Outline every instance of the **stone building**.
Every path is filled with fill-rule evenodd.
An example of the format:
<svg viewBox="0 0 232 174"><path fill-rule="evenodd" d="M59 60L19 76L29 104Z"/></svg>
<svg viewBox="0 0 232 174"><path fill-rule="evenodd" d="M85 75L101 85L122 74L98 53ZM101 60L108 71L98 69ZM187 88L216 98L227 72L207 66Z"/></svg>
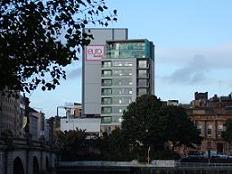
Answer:
<svg viewBox="0 0 232 174"><path fill-rule="evenodd" d="M6 95L2 95L1 91L0 93L0 134L5 130L11 130L13 134L13 136L18 137L20 136L21 132L21 130L20 132L22 126L21 124L22 122L20 116L20 100L14 97L9 97Z"/></svg>
<svg viewBox="0 0 232 174"><path fill-rule="evenodd" d="M38 140L43 137L44 137L45 123L45 118L44 113L38 111L32 108L29 108L29 117L30 121L29 122L29 126L30 132L32 136L32 140Z"/></svg>
<svg viewBox="0 0 232 174"><path fill-rule="evenodd" d="M195 94L195 98L191 103L191 107L187 108L186 109L188 114L195 124L200 132L203 139L201 146L197 148L198 151L209 152L210 150L211 154L213 154L217 153L222 154L231 154L232 152L231 146L222 139L221 135L223 130L225 130L224 123L225 125L226 120L231 119L232 119L232 97L231 95L225 96L220 96L214 95L212 98L208 99L208 93L200 93L196 92Z"/></svg>

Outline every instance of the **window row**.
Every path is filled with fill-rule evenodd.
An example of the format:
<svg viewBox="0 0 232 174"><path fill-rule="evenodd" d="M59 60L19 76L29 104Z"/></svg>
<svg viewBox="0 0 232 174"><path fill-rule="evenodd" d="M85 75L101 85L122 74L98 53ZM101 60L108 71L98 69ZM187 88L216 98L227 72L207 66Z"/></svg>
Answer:
<svg viewBox="0 0 232 174"><path fill-rule="evenodd" d="M102 75L103 77L116 76L132 76L132 70L130 69L116 69L112 70L102 70Z"/></svg>
<svg viewBox="0 0 232 174"><path fill-rule="evenodd" d="M143 42L135 42L133 43L111 43L107 45L107 48L109 49L113 49L120 50L118 49L123 50L144 50L145 48L145 43Z"/></svg>
<svg viewBox="0 0 232 174"><path fill-rule="evenodd" d="M131 103L132 102L132 98L130 97L104 97L101 99L101 103L104 105L117 104L127 105Z"/></svg>
<svg viewBox="0 0 232 174"><path fill-rule="evenodd" d="M113 67L132 67L133 65L131 61L102 61L102 67L106 68Z"/></svg>
<svg viewBox="0 0 232 174"><path fill-rule="evenodd" d="M144 50L108 50L107 53L107 58L112 59L120 59L135 58L145 58L146 56Z"/></svg>
<svg viewBox="0 0 232 174"><path fill-rule="evenodd" d="M131 86L132 84L132 79L128 78L130 79L126 78L128 79L124 78L126 79L102 79L102 86Z"/></svg>
<svg viewBox="0 0 232 174"><path fill-rule="evenodd" d="M104 88L101 90L101 94L104 95L131 95L132 93L132 88L112 88L114 89L110 88Z"/></svg>
<svg viewBox="0 0 232 174"><path fill-rule="evenodd" d="M201 135L206 135L208 137L212 137L213 135L213 131L216 131L214 130L212 125L207 125L207 128L205 133L204 131L205 129L201 126L203 125L198 125L197 128ZM221 135L224 130L224 129L223 125L218 125L217 130L217 136L221 136Z"/></svg>
<svg viewBox="0 0 232 174"><path fill-rule="evenodd" d="M115 122L113 123L118 123L122 122L122 117L120 116L106 116L101 118L101 123L110 123Z"/></svg>
<svg viewBox="0 0 232 174"><path fill-rule="evenodd" d="M127 109L126 108L125 106L103 106L105 107L101 107L101 113L104 114L123 114L123 111Z"/></svg>

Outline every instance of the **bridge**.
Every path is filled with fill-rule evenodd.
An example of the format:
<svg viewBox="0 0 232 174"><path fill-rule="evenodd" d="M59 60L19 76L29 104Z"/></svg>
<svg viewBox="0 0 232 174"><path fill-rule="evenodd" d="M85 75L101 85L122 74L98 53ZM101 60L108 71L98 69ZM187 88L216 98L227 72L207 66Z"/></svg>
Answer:
<svg viewBox="0 0 232 174"><path fill-rule="evenodd" d="M13 139L13 141L9 143L10 142L7 143L1 139L0 140L0 174L39 174L43 173L45 174L47 173L52 174L56 173L56 164L57 158L55 153L53 149L49 146L43 143L36 141L29 141L25 139Z"/></svg>

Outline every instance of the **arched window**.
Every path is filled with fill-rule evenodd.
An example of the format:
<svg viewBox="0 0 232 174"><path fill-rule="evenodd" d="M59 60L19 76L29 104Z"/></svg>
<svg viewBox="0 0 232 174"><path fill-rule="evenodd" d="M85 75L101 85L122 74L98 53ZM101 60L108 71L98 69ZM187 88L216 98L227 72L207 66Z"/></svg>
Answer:
<svg viewBox="0 0 232 174"><path fill-rule="evenodd" d="M49 163L48 157L46 155L46 169L48 172L50 168Z"/></svg>
<svg viewBox="0 0 232 174"><path fill-rule="evenodd" d="M33 159L33 174L39 174L39 166L37 158L34 156Z"/></svg>
<svg viewBox="0 0 232 174"><path fill-rule="evenodd" d="M13 174L24 174L24 169L23 164L20 158L18 157L14 160L13 167Z"/></svg>

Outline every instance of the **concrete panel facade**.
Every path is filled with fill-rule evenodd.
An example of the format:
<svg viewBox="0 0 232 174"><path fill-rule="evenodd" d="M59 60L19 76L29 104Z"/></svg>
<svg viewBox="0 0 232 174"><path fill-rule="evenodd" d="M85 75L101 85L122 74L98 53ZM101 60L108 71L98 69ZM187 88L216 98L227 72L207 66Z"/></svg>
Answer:
<svg viewBox="0 0 232 174"><path fill-rule="evenodd" d="M86 60L86 48L84 48L83 52L82 67L83 65L82 73L83 71L82 78L82 98L83 110L83 114L91 117L100 116L101 112L101 59L89 61L90 60ZM90 45L94 46L99 45L105 45L107 40L127 40L128 34L128 30L126 29L101 29L92 28L88 29L85 29L85 32L89 32L89 33L93 34L94 40L91 41Z"/></svg>

